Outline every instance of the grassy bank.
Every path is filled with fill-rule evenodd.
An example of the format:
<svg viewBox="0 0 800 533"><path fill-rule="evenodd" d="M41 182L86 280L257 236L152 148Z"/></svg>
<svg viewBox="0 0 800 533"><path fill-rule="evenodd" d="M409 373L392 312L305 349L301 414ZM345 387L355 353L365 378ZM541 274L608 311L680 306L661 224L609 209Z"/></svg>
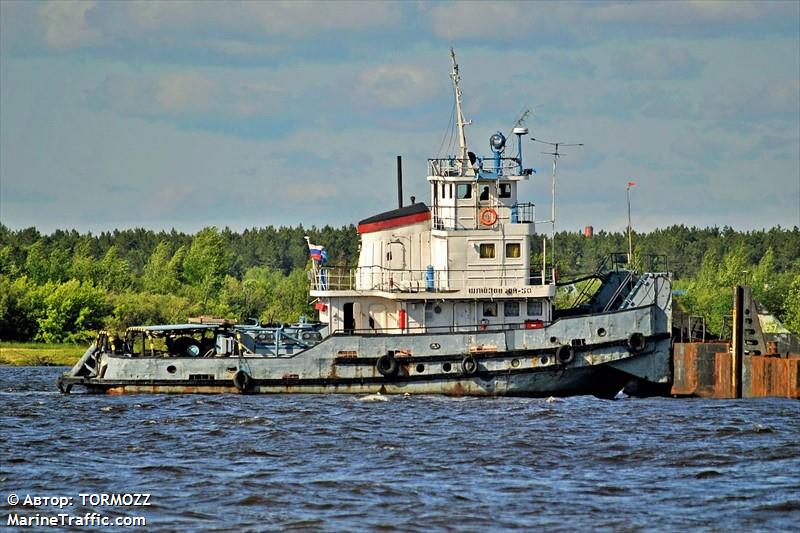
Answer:
<svg viewBox="0 0 800 533"><path fill-rule="evenodd" d="M66 344L0 342L0 365L6 365L23 366L27 365L42 366L48 366L59 365L72 366L86 350L87 346Z"/></svg>

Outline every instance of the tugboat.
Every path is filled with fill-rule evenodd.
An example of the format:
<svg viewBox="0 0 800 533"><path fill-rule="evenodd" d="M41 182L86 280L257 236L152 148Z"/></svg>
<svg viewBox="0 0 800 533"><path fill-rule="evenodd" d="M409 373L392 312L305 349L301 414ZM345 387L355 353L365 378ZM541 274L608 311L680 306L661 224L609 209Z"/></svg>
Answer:
<svg viewBox="0 0 800 533"><path fill-rule="evenodd" d="M328 267L325 247L307 241L312 261L310 292L320 321L294 324L238 324L217 320L199 320L185 324L132 327L120 340L103 331L77 364L58 379L58 388L67 394L76 385L92 393L285 393L428 394L484 396L562 396L587 394L610 399L631 383L638 390L668 390L670 380L672 281L669 272L640 273L624 269L598 272L599 288L587 302L566 311L555 310L556 273L545 257L541 265L531 264L530 249L536 233L534 204L518 199L518 185L534 173L522 165L522 138L529 130L520 124L511 131L517 138L516 157L504 157L507 139L500 131L490 137L491 156L482 159L467 149L458 64L451 49L452 72L459 150L456 155L428 160L429 205L413 202L389 211L359 221L360 253L357 268Z"/></svg>

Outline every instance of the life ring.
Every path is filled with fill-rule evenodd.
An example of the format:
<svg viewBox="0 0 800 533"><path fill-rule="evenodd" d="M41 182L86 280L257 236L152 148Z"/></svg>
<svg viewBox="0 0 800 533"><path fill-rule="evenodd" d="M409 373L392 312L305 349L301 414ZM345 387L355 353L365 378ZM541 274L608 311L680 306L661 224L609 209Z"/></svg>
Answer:
<svg viewBox="0 0 800 533"><path fill-rule="evenodd" d="M233 379L233 383L236 387L238 389L243 392L246 392L250 390L252 385L252 380L251 376L244 371L240 369L234 374Z"/></svg>
<svg viewBox="0 0 800 533"><path fill-rule="evenodd" d="M571 345L561 345L556 349L555 356L557 361L561 364L566 365L570 363L574 360L575 355L574 350Z"/></svg>
<svg viewBox="0 0 800 533"><path fill-rule="evenodd" d="M477 373L478 369L478 365L477 361L474 356L470 355L466 355L462 360L462 364L461 365L463 373L468 376L471 376Z"/></svg>
<svg viewBox="0 0 800 533"><path fill-rule="evenodd" d="M497 220L498 216L496 211L492 208L482 208L480 212L480 217L479 217L481 224L487 226L491 226L495 224Z"/></svg>
<svg viewBox="0 0 800 533"><path fill-rule="evenodd" d="M634 332L629 336L627 341L627 345L629 349L632 353L636 353L641 352L645 348L646 344L646 338L642 333L638 332Z"/></svg>
<svg viewBox="0 0 800 533"><path fill-rule="evenodd" d="M394 376L398 373L399 367L397 361L393 356L387 355L383 355L378 359L376 363L376 367L379 373L385 377L389 378Z"/></svg>

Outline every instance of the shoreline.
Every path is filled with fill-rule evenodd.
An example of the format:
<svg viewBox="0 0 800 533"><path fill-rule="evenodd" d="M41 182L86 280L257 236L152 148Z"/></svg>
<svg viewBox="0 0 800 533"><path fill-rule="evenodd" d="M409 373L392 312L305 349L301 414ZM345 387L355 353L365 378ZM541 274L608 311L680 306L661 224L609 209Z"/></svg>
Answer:
<svg viewBox="0 0 800 533"><path fill-rule="evenodd" d="M25 342L8 342L2 341L0 345L0 366L73 366L85 351L85 347L74 344L56 344Z"/></svg>

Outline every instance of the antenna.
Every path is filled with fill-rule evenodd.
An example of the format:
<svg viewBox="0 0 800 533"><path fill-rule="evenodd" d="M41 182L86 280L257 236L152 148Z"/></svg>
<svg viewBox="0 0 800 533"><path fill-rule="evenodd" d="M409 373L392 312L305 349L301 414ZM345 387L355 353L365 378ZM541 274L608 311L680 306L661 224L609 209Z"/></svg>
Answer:
<svg viewBox="0 0 800 533"><path fill-rule="evenodd" d="M451 77L453 81L454 87L456 111L456 116L458 129L460 150L459 157L461 168L461 175L465 175L467 168L472 168L468 161L469 158L465 133L465 126L472 123L465 120L462 111L460 80L459 67L456 61L454 49L451 47L450 52L452 67Z"/></svg>
<svg viewBox="0 0 800 533"><path fill-rule="evenodd" d="M513 127L523 127L526 119L531 113L530 109L525 109L520 115L516 121L515 122Z"/></svg>
<svg viewBox="0 0 800 533"><path fill-rule="evenodd" d="M558 159L562 156L567 154L559 151L559 147L583 147L584 143L575 143L553 142L546 141L534 138L531 138L532 141L547 145L554 147L553 152L541 152L544 154L553 156L552 179L552 184L551 191L552 195L551 212L551 261L553 269L555 270L555 250L554 246L556 213L555 204L557 165Z"/></svg>

